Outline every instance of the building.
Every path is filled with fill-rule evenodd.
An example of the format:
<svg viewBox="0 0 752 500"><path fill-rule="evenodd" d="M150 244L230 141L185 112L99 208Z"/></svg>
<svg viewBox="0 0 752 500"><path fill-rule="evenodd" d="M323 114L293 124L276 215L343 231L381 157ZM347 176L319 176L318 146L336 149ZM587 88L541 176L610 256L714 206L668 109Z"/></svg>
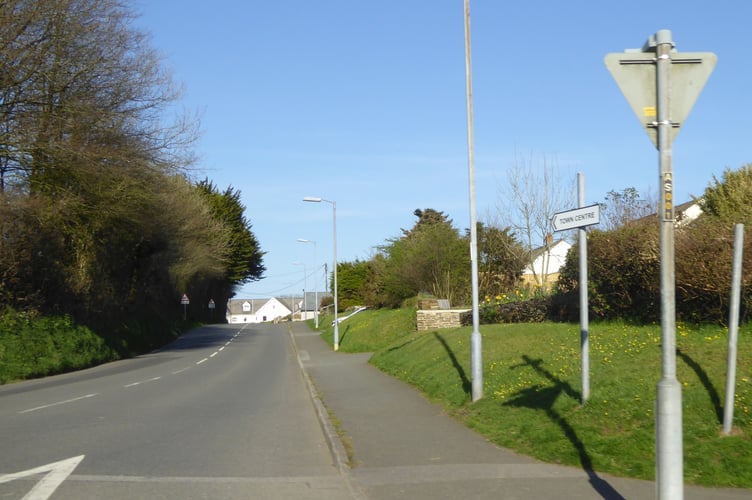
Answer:
<svg viewBox="0 0 752 500"><path fill-rule="evenodd" d="M572 246L571 244L563 240L551 241L546 245L532 251L531 257L532 263L527 265L523 271L522 277L523 283L529 286L536 286L549 285L557 281L561 270L566 261L567 255Z"/></svg>
<svg viewBox="0 0 752 500"><path fill-rule="evenodd" d="M297 299L288 299L284 301L276 298L269 299L230 299L228 302L226 316L227 322L231 324L244 323L258 323L270 321L276 321L291 315L293 304Z"/></svg>

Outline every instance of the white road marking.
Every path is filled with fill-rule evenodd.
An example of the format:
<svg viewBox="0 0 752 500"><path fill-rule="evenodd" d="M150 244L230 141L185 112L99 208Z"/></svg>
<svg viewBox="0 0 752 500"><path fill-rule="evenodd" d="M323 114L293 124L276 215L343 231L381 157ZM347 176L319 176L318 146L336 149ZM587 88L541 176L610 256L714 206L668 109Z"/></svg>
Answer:
<svg viewBox="0 0 752 500"><path fill-rule="evenodd" d="M150 382L160 380L162 376L158 376L149 379L132 383L124 385L123 387L128 388Z"/></svg>
<svg viewBox="0 0 752 500"><path fill-rule="evenodd" d="M18 412L19 414L23 414L32 412L52 407L69 403L93 397L98 395L97 393L89 394L75 398L70 399L53 403L32 408L24 410Z"/></svg>
<svg viewBox="0 0 752 500"><path fill-rule="evenodd" d="M207 359L209 358L203 358L203 359L195 363L198 365L199 365L209 360Z"/></svg>
<svg viewBox="0 0 752 500"><path fill-rule="evenodd" d="M45 465L24 471L0 476L0 484L10 482L18 479L22 479L42 473L47 473L21 500L47 500L55 491L60 485L73 471L83 459L84 455L75 457Z"/></svg>
<svg viewBox="0 0 752 500"><path fill-rule="evenodd" d="M173 371L172 374L175 375L179 374L188 370L191 367L186 367L179 370Z"/></svg>
<svg viewBox="0 0 752 500"><path fill-rule="evenodd" d="M210 355L210 359L211 358L215 357L218 353L218 351L216 351Z"/></svg>

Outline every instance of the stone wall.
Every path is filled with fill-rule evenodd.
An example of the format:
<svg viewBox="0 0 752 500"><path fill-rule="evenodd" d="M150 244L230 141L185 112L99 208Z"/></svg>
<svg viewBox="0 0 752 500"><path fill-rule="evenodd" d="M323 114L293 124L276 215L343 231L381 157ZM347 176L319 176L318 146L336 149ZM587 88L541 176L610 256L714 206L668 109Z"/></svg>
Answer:
<svg viewBox="0 0 752 500"><path fill-rule="evenodd" d="M468 311L459 309L451 310L441 310L431 309L429 310L417 310L417 331L423 331L457 327L462 326L462 315Z"/></svg>

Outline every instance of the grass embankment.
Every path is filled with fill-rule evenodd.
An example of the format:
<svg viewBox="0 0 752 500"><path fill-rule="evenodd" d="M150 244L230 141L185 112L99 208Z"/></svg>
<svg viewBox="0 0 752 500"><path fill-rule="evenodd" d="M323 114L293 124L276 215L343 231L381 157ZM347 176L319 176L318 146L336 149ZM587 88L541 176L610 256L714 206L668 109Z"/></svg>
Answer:
<svg viewBox="0 0 752 500"><path fill-rule="evenodd" d="M100 337L87 328L76 324L68 317L33 317L23 313L9 310L0 315L0 384L81 369L117 358L118 354Z"/></svg>
<svg viewBox="0 0 752 500"><path fill-rule="evenodd" d="M656 385L661 376L660 326L634 326L620 323L590 324L590 399L583 405L581 401L582 378L579 325L544 323L482 326L484 399L471 403L470 327L415 333L415 310L409 309L364 311L340 324L340 350L344 352L375 352L371 362L384 371L417 387L431 400L444 406L447 412L498 444L546 461L577 466L628 477L654 479L655 411ZM713 326L696 327L677 326L677 377L682 384L685 479L690 484L752 488L752 328L748 325L740 329L733 435L721 435L726 374L727 334L725 328ZM325 330L324 338L331 343L332 327Z"/></svg>
<svg viewBox="0 0 752 500"><path fill-rule="evenodd" d="M133 319L126 324L121 324L116 332L112 327L108 331L108 337L98 334L88 327L76 323L68 316L40 316L7 309L0 313L0 384L78 370L148 351L175 339L183 328L187 330L194 323L171 324L161 319L145 320Z"/></svg>

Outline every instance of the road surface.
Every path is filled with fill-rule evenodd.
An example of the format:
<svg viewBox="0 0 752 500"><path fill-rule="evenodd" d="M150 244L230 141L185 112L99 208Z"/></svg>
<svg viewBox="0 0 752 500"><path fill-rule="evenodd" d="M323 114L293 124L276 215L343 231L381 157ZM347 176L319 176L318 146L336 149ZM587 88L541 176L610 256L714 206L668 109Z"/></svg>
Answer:
<svg viewBox="0 0 752 500"><path fill-rule="evenodd" d="M285 498L330 499L353 498L347 480L338 471L318 420L287 329L287 325L257 325L214 325L194 330L159 352L74 373L0 387L0 499L100 499Z"/></svg>

